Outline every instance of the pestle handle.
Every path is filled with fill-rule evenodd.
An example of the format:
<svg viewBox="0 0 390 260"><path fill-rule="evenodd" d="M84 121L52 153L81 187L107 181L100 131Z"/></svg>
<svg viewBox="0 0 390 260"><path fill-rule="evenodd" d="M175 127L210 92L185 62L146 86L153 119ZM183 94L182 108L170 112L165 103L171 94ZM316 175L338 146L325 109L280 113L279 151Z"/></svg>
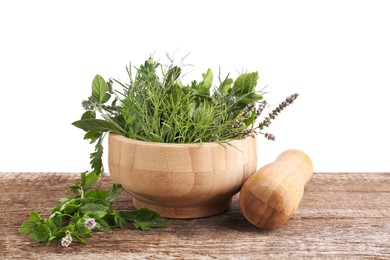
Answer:
<svg viewBox="0 0 390 260"><path fill-rule="evenodd" d="M266 228L278 227L286 223L294 213L302 198L305 184L311 179L313 170L311 159L304 152L297 150L287 150L278 156L275 162L265 165L250 177L244 184L240 193L240 207L247 220L256 226Z"/></svg>
<svg viewBox="0 0 390 260"><path fill-rule="evenodd" d="M285 151L280 154L275 161L278 162L283 162L290 165L290 167L295 167L296 172L301 175L305 180L304 184L307 184L310 180L312 176L313 170L313 166L311 160L308 156L308 155L303 152L299 150L294 149L290 149L290 150Z"/></svg>

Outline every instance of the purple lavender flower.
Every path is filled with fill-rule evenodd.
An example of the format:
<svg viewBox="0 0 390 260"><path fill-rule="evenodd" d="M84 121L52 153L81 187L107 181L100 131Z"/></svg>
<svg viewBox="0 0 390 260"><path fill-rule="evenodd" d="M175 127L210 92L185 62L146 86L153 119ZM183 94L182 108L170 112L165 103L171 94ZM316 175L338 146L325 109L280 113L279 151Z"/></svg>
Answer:
<svg viewBox="0 0 390 260"><path fill-rule="evenodd" d="M252 114L254 107L255 109L255 104L253 103L249 104L244 108L244 117L247 118Z"/></svg>
<svg viewBox="0 0 390 260"><path fill-rule="evenodd" d="M265 136L266 139L270 140L275 141L275 136L269 133L266 133Z"/></svg>
<svg viewBox="0 0 390 260"><path fill-rule="evenodd" d="M238 127L242 126L244 120L240 118L241 119L237 119L231 126L233 128L240 128Z"/></svg>
<svg viewBox="0 0 390 260"><path fill-rule="evenodd" d="M294 102L294 100L300 95L296 94L292 94L292 95L286 98L283 102L279 104L279 106L274 109L271 113L269 113L268 117L264 118L263 123L262 121L259 125L259 129L260 131L271 124L271 120L274 120L279 113L286 107Z"/></svg>
<svg viewBox="0 0 390 260"><path fill-rule="evenodd" d="M255 116L256 118L259 117L265 108L267 103L265 102L267 101L264 101L260 102L257 109L256 108L256 112Z"/></svg>

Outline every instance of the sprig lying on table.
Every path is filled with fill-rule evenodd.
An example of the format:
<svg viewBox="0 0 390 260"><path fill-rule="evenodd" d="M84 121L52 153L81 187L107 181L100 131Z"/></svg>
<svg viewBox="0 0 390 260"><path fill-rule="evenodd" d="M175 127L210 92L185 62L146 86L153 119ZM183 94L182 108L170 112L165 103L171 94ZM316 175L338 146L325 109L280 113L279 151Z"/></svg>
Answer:
<svg viewBox="0 0 390 260"><path fill-rule="evenodd" d="M158 227L166 227L170 225L171 221L164 218L156 212L145 208L137 209L132 211L128 210L112 210L112 202L119 196L122 188L119 184L114 184L110 190L94 189L85 189L89 185L96 182L96 180L90 180L95 176L90 174L82 173L80 181L68 189L75 194L60 199L59 204L54 207L51 211L51 215L47 218L42 218L38 213L34 211L30 213L30 219L24 222L19 229L20 234L29 235L34 241L50 243L53 240L61 240L61 245L67 247L72 243L73 239L81 243L85 243L85 238L92 237L93 230L106 232L115 227L122 227L126 222L130 222L136 228L143 230L147 230Z"/></svg>

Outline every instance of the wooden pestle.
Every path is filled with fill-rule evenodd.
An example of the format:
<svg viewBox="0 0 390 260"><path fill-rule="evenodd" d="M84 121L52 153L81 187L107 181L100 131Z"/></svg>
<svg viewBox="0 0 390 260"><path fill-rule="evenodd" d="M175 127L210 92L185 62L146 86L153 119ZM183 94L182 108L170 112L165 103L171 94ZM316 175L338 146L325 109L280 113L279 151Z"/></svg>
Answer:
<svg viewBox="0 0 390 260"><path fill-rule="evenodd" d="M273 228L278 227L286 223L290 218L297 208L302 198L305 184L312 178L313 168L311 160L304 152L297 150L287 150L278 156L275 162L266 165L261 168L248 179L244 184L240 193L240 207L246 219L251 223L256 226L264 228Z"/></svg>

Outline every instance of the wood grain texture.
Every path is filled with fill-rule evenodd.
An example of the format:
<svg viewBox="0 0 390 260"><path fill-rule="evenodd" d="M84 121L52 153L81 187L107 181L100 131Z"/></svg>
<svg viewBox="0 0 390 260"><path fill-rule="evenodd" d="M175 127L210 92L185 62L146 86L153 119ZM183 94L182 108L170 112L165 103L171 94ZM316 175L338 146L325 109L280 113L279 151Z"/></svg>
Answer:
<svg viewBox="0 0 390 260"><path fill-rule="evenodd" d="M165 217L176 218L193 218L211 216L225 211L230 208L232 198L240 189L249 176L256 172L257 160L257 147L255 138L249 137L244 139L231 141L230 145L226 144L222 145L217 143L189 144L174 144L146 142L130 139L115 133L109 133L109 141L108 163L110 173L115 182L120 183L124 189L134 197L134 206L138 208L146 207L157 211Z"/></svg>
<svg viewBox="0 0 390 260"><path fill-rule="evenodd" d="M390 173L315 173L305 188L305 192L299 208L287 224L279 228L267 230L257 228L247 221L239 210L238 197L234 196L232 209L224 214L206 218L187 220L174 220L170 227L144 232L135 230L129 226L106 233L96 233L85 245L73 244L68 248L63 248L57 243L47 245L34 242L28 238L18 234L17 229L28 216L28 211L37 210L47 217L50 209L62 195L65 186L72 185L79 175L60 173L0 173L0 259L390 259ZM124 192L114 207L125 209L133 209L130 196ZM111 185L111 178L106 176L99 185L106 188Z"/></svg>
<svg viewBox="0 0 390 260"><path fill-rule="evenodd" d="M279 227L287 222L294 213L298 206L302 198L304 191L304 186L308 183L312 176L313 170L313 166L310 158L303 151L291 149L281 153L275 161L266 165L261 168L248 179L243 186L240 192L240 207L247 220L257 227L266 228L272 228Z"/></svg>

